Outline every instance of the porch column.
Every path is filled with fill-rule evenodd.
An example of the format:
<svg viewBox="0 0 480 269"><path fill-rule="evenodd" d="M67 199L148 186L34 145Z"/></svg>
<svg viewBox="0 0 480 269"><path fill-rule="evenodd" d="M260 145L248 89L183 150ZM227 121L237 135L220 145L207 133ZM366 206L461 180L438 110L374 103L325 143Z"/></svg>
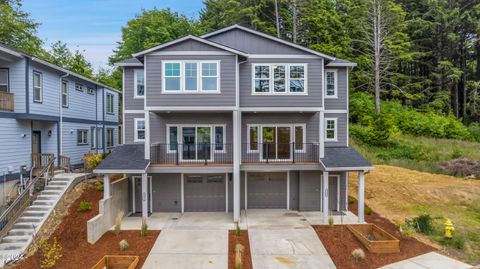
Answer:
<svg viewBox="0 0 480 269"><path fill-rule="evenodd" d="M148 218L148 180L147 173L143 173L142 176L141 188L142 192L142 217L146 219Z"/></svg>
<svg viewBox="0 0 480 269"><path fill-rule="evenodd" d="M329 187L328 181L329 177L329 173L325 171L323 172L322 183L322 193L321 197L322 201L323 223L326 224L328 223L329 204L328 193L329 195L328 185Z"/></svg>
<svg viewBox="0 0 480 269"><path fill-rule="evenodd" d="M324 125L325 121L324 120L324 112L320 111L322 112L319 112L319 138L320 142L319 149L319 158L324 158L325 152L324 154L325 148L325 142L324 144L325 138L325 129L326 127Z"/></svg>
<svg viewBox="0 0 480 269"><path fill-rule="evenodd" d="M238 110L234 110L232 114L234 115L232 120L233 124L233 218L236 223L240 220L240 173L241 151L241 136L240 132L241 128L240 129L241 123L241 114Z"/></svg>
<svg viewBox="0 0 480 269"><path fill-rule="evenodd" d="M103 178L104 184L104 199L106 199L110 197L110 183L109 176L108 174L104 174L104 180Z"/></svg>
<svg viewBox="0 0 480 269"><path fill-rule="evenodd" d="M359 223L363 223L364 221L364 191L365 187L364 178L364 171L360 171L358 175L358 221Z"/></svg>
<svg viewBox="0 0 480 269"><path fill-rule="evenodd" d="M150 114L148 110L145 110L144 120L145 130L145 139L144 143L145 149L145 158L146 160L150 160L150 118Z"/></svg>

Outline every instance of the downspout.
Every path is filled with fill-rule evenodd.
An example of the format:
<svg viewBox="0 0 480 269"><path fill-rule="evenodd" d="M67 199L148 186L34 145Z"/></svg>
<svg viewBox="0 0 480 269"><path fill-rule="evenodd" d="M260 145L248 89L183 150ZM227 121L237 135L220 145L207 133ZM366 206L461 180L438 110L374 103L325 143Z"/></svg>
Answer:
<svg viewBox="0 0 480 269"><path fill-rule="evenodd" d="M69 76L69 73L66 73L59 78L61 78L60 82L59 101L59 133L57 134L59 138L58 158L58 162L60 163L60 157L63 153L63 104L62 91L63 79L64 79ZM67 95L68 93L69 92L67 88ZM67 86L68 88L68 83Z"/></svg>

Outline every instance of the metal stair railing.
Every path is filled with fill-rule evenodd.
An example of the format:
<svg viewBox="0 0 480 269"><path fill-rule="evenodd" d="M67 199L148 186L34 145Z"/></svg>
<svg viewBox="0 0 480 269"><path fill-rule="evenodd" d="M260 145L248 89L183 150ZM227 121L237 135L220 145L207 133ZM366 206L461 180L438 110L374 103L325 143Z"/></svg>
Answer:
<svg viewBox="0 0 480 269"><path fill-rule="evenodd" d="M55 157L50 159L48 163L33 180L31 180L26 188L22 193L18 195L9 207L1 214L0 219L0 237L5 236L9 229L21 215L26 207L31 204L34 198L34 195L41 191L45 189L48 184L48 182L53 176L50 171L52 166L54 165ZM41 178L45 179L45 184L42 184L38 187L36 187L37 183Z"/></svg>

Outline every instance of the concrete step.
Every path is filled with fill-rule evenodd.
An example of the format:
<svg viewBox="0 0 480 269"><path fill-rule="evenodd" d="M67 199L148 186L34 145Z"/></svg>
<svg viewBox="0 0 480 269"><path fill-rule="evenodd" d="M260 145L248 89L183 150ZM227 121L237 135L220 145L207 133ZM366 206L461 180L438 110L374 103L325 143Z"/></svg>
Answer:
<svg viewBox="0 0 480 269"><path fill-rule="evenodd" d="M28 210L24 212L22 216L31 217L42 217L48 212L46 211L30 211Z"/></svg>
<svg viewBox="0 0 480 269"><path fill-rule="evenodd" d="M59 197L59 195L38 195L36 199L40 201L41 200L51 200L53 201L58 199Z"/></svg>
<svg viewBox="0 0 480 269"><path fill-rule="evenodd" d="M57 169L59 170L54 170L54 175L61 174L65 172L63 169Z"/></svg>
<svg viewBox="0 0 480 269"><path fill-rule="evenodd" d="M39 206L50 206L54 204L55 200L51 201L53 200L35 200L32 205Z"/></svg>
<svg viewBox="0 0 480 269"><path fill-rule="evenodd" d="M65 186L69 184L69 182L67 181L60 181L52 180L54 181L50 181L49 185L52 186Z"/></svg>
<svg viewBox="0 0 480 269"><path fill-rule="evenodd" d="M26 222L22 223L17 223L13 225L12 229L25 230L31 230L33 232L35 227L36 228L39 224L40 223L31 223Z"/></svg>
<svg viewBox="0 0 480 269"><path fill-rule="evenodd" d="M2 237L1 243L15 243L26 242L32 237L29 235L8 235L3 238Z"/></svg>
<svg viewBox="0 0 480 269"><path fill-rule="evenodd" d="M44 190L45 191L41 191L41 195L59 195L63 192L59 190L54 191L50 190L46 191Z"/></svg>
<svg viewBox="0 0 480 269"><path fill-rule="evenodd" d="M57 186L47 185L45 188L45 190L49 190L47 191L54 190L52 191L59 190L64 190L65 188L65 186Z"/></svg>
<svg viewBox="0 0 480 269"><path fill-rule="evenodd" d="M51 208L50 206L42 205L34 205L27 207L27 209L25 210L30 211L46 212Z"/></svg>
<svg viewBox="0 0 480 269"><path fill-rule="evenodd" d="M23 248L25 244L23 243L0 243L0 250L19 250Z"/></svg>
<svg viewBox="0 0 480 269"><path fill-rule="evenodd" d="M27 235L31 236L33 233L33 229L13 229L8 232L8 235L17 236L23 236Z"/></svg>
<svg viewBox="0 0 480 269"><path fill-rule="evenodd" d="M44 218L42 217L25 216L21 215L23 216L19 218L17 222L17 223L21 224L19 223L38 223Z"/></svg>
<svg viewBox="0 0 480 269"><path fill-rule="evenodd" d="M71 180L68 178L55 178L52 180L57 181L68 182Z"/></svg>

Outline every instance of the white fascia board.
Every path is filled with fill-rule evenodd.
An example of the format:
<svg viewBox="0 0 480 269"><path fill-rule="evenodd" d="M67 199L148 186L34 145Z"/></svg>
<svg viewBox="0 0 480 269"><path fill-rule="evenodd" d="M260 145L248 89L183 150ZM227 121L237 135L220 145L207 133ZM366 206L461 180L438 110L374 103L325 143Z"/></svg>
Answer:
<svg viewBox="0 0 480 269"><path fill-rule="evenodd" d="M121 67L143 67L144 65L140 63L115 63L114 66Z"/></svg>
<svg viewBox="0 0 480 269"><path fill-rule="evenodd" d="M0 51L4 52L16 57L21 58L24 56L20 53L5 47L0 46Z"/></svg>
<svg viewBox="0 0 480 269"><path fill-rule="evenodd" d="M316 112L323 111L323 109L319 107L242 107L241 106L240 111L245 112L303 112L301 111L310 112Z"/></svg>
<svg viewBox="0 0 480 269"><path fill-rule="evenodd" d="M329 67L356 67L357 65L357 63L330 63L325 66Z"/></svg>
<svg viewBox="0 0 480 269"><path fill-rule="evenodd" d="M373 166L370 166L366 167L329 167L324 170L328 172L341 171L364 171L369 170L367 171L373 170L374 167Z"/></svg>
<svg viewBox="0 0 480 269"><path fill-rule="evenodd" d="M335 60L336 58L332 56L318 52L314 50L298 45L270 35L254 30L253 30L236 24L210 33L201 36L202 38L206 38L234 29L238 29L243 30L256 35L272 40L298 49L301 50L323 57L330 60Z"/></svg>
<svg viewBox="0 0 480 269"><path fill-rule="evenodd" d="M146 170L140 170L142 169L137 170L123 169L97 169L93 170L93 173L102 174L113 174L117 173L134 174L141 174L146 172Z"/></svg>
<svg viewBox="0 0 480 269"><path fill-rule="evenodd" d="M151 111L232 111L236 109L236 107L234 106L225 106L227 107L221 106L171 106L149 106L151 107L146 107L146 110Z"/></svg>

